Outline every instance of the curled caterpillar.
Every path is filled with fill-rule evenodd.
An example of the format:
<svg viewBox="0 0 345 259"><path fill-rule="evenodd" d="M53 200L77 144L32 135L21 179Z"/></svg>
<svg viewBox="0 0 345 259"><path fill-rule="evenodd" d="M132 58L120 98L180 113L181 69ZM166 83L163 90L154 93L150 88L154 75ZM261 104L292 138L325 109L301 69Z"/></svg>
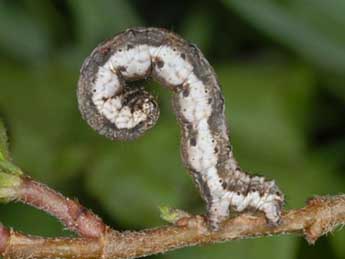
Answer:
<svg viewBox="0 0 345 259"><path fill-rule="evenodd" d="M229 139L224 110L224 100L214 71L199 49L176 34L163 29L153 28L131 28L98 45L85 61L81 69L77 93L79 106L82 116L92 128L102 135L113 140L128 140L137 138L154 125L159 118L159 111L157 103L153 97L142 88L130 86L132 81L153 78L173 92L173 108L182 131L181 149L183 162L197 185L207 205L208 217L211 228L216 231L222 222L228 217L230 208L240 212L246 209L253 209L263 211L269 223L274 225L279 223L284 200L284 196L277 186L274 181L269 181L262 177L250 175L242 171L234 158Z"/></svg>

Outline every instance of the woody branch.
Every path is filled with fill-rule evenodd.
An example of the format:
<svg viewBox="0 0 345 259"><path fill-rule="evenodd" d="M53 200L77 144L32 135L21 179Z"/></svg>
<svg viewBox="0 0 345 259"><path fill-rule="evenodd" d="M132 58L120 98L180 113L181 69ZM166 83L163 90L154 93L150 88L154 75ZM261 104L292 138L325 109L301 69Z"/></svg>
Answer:
<svg viewBox="0 0 345 259"><path fill-rule="evenodd" d="M36 237L20 233L0 225L0 254L6 258L110 258L135 258L165 252L184 247L205 244L270 235L287 234L303 234L309 243L313 243L321 236L333 230L340 225L345 224L345 195L316 197L310 200L304 208L284 212L282 219L282 224L276 227L271 227L267 225L264 217L247 214L243 214L225 221L220 230L216 232L210 232L203 216L189 216L185 213L178 213L173 225L169 225L158 228L134 232L119 232L108 227L94 214L84 208L77 202L64 197L51 189L26 177L20 176L20 181L10 193L17 200L44 210L62 221L66 227L78 233L80 238L48 238Z"/></svg>

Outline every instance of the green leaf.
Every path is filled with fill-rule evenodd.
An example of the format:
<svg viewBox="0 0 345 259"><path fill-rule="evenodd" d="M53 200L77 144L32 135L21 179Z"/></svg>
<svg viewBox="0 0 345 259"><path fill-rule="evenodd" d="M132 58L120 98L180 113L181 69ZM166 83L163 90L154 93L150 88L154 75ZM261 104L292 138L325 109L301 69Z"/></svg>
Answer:
<svg viewBox="0 0 345 259"><path fill-rule="evenodd" d="M16 188L21 184L21 180L19 176L18 175L10 174L5 172L0 169L0 202L8 202L16 198L17 190Z"/></svg>
<svg viewBox="0 0 345 259"><path fill-rule="evenodd" d="M190 217L191 215L184 211L177 209L165 206L161 206L159 207L160 213L160 217L164 220L170 223L174 224L178 221L183 218Z"/></svg>
<svg viewBox="0 0 345 259"><path fill-rule="evenodd" d="M254 26L263 31L275 39L284 44L320 67L341 74L345 73L345 39L344 35L345 21L343 13L345 6L344 1L340 0L333 0L325 2L320 0L315 1L309 0L298 0L286 1L264 0L259 1L243 0L223 0L226 6L233 9Z"/></svg>
<svg viewBox="0 0 345 259"><path fill-rule="evenodd" d="M5 173L19 176L23 174L23 173L20 168L11 162L12 161L5 160L1 161L0 159L0 170Z"/></svg>

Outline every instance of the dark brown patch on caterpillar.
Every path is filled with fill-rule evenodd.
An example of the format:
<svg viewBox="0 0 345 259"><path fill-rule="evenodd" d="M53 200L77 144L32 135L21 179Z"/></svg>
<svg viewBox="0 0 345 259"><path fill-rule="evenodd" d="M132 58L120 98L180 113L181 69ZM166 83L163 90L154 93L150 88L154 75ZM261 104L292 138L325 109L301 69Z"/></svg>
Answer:
<svg viewBox="0 0 345 259"><path fill-rule="evenodd" d="M207 183L202 179L202 175L198 172L192 169L190 170L195 181L202 195L203 200L207 203L207 207L209 208L212 201L212 197L211 192Z"/></svg>
<svg viewBox="0 0 345 259"><path fill-rule="evenodd" d="M184 97L188 97L190 92L189 88L185 88L183 91L183 95Z"/></svg>
<svg viewBox="0 0 345 259"><path fill-rule="evenodd" d="M191 138L190 141L190 145L192 146L196 146L196 139L195 138Z"/></svg>
<svg viewBox="0 0 345 259"><path fill-rule="evenodd" d="M117 70L120 72L126 72L127 70L127 68L123 66L119 66Z"/></svg>
<svg viewBox="0 0 345 259"><path fill-rule="evenodd" d="M156 57L155 64L159 67L157 68L162 68L164 65L164 63L161 59L157 58Z"/></svg>

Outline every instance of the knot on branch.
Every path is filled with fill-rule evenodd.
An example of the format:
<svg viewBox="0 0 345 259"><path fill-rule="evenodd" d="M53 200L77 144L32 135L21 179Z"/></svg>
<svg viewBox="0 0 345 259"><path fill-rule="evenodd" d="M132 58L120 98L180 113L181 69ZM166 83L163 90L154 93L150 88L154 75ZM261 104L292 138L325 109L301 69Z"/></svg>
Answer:
<svg viewBox="0 0 345 259"><path fill-rule="evenodd" d="M315 210L314 217L309 221L311 221L310 225L305 228L303 232L305 237L309 244L314 244L318 238L332 231L337 227L341 225L345 224L345 207L343 206L345 202L345 195L341 195L337 196L317 196L312 198L308 200L306 209ZM342 207L338 205L343 204Z"/></svg>

